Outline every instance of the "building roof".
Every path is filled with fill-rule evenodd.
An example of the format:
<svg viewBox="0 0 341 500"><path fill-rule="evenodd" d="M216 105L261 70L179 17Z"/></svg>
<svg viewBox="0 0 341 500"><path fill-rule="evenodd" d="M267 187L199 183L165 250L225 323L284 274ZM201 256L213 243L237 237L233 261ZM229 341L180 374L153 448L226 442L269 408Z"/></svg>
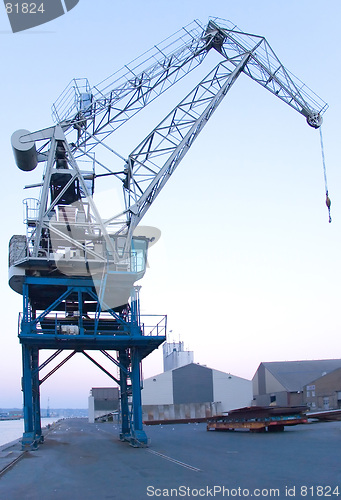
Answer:
<svg viewBox="0 0 341 500"><path fill-rule="evenodd" d="M305 388L308 386L313 385L320 382L319 381L323 378L329 380L329 377L333 377L335 380L335 375L339 377L341 381L341 367L340 367L336 369L324 374L316 379L312 380L304 386Z"/></svg>
<svg viewBox="0 0 341 500"><path fill-rule="evenodd" d="M193 368L190 367L197 367L195 369L202 370L210 371L215 373L219 373L223 375L227 376L230 378L244 380L248 382L250 382L250 380L236 375L234 375L228 372L224 372L220 370L215 369L199 363L196 363L192 362L187 364L171 370L172 372L176 372L177 371L185 373L189 369L193 369Z"/></svg>
<svg viewBox="0 0 341 500"><path fill-rule="evenodd" d="M341 359L329 359L325 360L311 360L295 361L273 362L263 362L264 367L273 375L288 392L292 392L301 391L305 385L334 370L341 367Z"/></svg>
<svg viewBox="0 0 341 500"><path fill-rule="evenodd" d="M154 379L157 377L163 376L166 374L177 372L181 372L186 374L186 370L195 370L195 369L203 371L210 372L219 373L223 375L229 376L230 378L243 380L249 382L250 380L230 373L215 369L199 363L192 362L170 370L167 370L153 376L151 376L144 380ZM340 365L341 367L341 362Z"/></svg>

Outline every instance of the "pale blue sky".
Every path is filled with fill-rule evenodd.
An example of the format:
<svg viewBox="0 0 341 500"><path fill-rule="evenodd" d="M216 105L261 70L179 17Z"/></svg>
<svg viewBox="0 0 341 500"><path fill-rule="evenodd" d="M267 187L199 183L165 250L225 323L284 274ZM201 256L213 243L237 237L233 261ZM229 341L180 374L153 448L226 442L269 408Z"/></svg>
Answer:
<svg viewBox="0 0 341 500"><path fill-rule="evenodd" d="M30 195L22 186L41 180L41 167L32 173L21 172L15 167L9 136L18 128L36 130L51 125L50 106L73 77L86 77L94 85L197 17L204 23L210 15L228 19L245 31L265 36L284 65L330 105L324 119L323 131L333 222L328 225L328 214L324 202L324 182L318 132L307 125L304 118L268 92L242 75L215 114L149 212L143 223L158 227L163 236L150 252L150 267L142 284L141 299L143 313L168 314L170 340L181 338L189 349L194 350L195 361L251 380L260 362L267 361L340 357L340 220L341 180L339 164L340 90L339 49L336 42L341 14L340 0L289 0L282 2L271 0L216 1L213 8L203 0L125 2L107 0L80 0L79 4L65 16L33 30L12 35L4 9L0 14L0 42L3 48L1 85L3 128L1 139L3 174L2 185L3 243L1 248L2 346L0 353L0 407L20 406L21 349L17 337L17 317L22 308L21 298L7 286L7 245L12 234L25 234L22 219L22 199ZM90 387L110 385L110 380L79 355L42 385L42 407L46 406L48 396L52 407L86 407ZM170 109L167 98L150 107L134 126L133 119L127 130L127 138L120 134L119 151L125 158L144 135ZM143 363L145 378L163 370L160 350ZM192 76L178 85L169 100L179 101L199 80ZM207 72L213 65L205 61Z"/></svg>

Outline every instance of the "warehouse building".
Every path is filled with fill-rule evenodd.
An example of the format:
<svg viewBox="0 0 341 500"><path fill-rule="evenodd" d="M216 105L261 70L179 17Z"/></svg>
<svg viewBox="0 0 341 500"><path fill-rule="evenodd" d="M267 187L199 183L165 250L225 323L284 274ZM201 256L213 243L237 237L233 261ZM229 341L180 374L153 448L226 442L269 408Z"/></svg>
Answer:
<svg viewBox="0 0 341 500"><path fill-rule="evenodd" d="M336 393L330 401L329 405L337 405L337 399L341 390L338 377L341 366L341 359L332 359L328 360L312 360L296 361L274 362L264 362L260 364L252 380L253 388L253 404L263 406L273 405L286 406L292 406L313 403L320 406L320 402L312 399L312 385L318 386L326 392L326 398L331 397L331 393ZM328 379L322 380L326 375L329 375ZM337 371L333 376L332 373L336 370ZM317 397L315 389L315 398Z"/></svg>
<svg viewBox="0 0 341 500"><path fill-rule="evenodd" d="M315 380L304 386L304 400L308 406L313 411L318 411L325 410L323 411L341 409L341 368L339 368L323 375Z"/></svg>
<svg viewBox="0 0 341 500"><path fill-rule="evenodd" d="M252 395L252 386L251 381L194 363L189 364L170 370L145 380L142 392L143 421L162 420L174 420L203 418L222 413L237 408L251 405Z"/></svg>
<svg viewBox="0 0 341 500"><path fill-rule="evenodd" d="M90 395L88 401L88 415L89 423L94 423L96 419L105 415L111 414L119 411L119 391L118 387L102 387L100 388L91 388Z"/></svg>

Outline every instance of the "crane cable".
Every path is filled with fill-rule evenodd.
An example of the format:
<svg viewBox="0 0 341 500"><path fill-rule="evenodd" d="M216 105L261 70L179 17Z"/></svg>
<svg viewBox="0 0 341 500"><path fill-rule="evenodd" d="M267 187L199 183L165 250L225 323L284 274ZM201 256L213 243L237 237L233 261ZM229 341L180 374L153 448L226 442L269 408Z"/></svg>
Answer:
<svg viewBox="0 0 341 500"><path fill-rule="evenodd" d="M333 222L332 221L330 211L331 205L331 201L329 197L328 191L327 180L326 168L325 161L324 149L322 133L322 127L319 127L320 133L321 150L322 156L323 168L325 185L326 199L326 205L328 209L329 219L329 223Z"/></svg>

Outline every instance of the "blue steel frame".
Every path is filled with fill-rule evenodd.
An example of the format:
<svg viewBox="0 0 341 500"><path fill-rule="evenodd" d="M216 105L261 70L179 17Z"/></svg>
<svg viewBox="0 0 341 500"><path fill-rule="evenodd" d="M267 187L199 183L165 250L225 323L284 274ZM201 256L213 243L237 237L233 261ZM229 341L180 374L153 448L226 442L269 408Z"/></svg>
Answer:
<svg viewBox="0 0 341 500"><path fill-rule="evenodd" d="M20 324L19 337L22 347L23 376L22 385L24 404L24 432L22 442L23 449L35 449L43 440L40 411L40 385L76 353L80 352L92 361L120 386L121 402L121 428L120 439L129 442L134 446L147 445L147 437L143 429L141 391L141 360L166 340L166 317L162 316L161 322L154 326L153 331L146 335L141 319L139 301L139 287L134 287L131 297L131 308L128 315L123 315L103 305L96 293L95 281L87 277L60 277L26 276L23 285L23 312ZM73 334L62 329L62 323L67 323L68 319L58 315L69 297L75 298L78 309L76 316L72 317ZM119 367L120 379L116 378L91 357L85 350L95 350L100 351ZM73 351L44 378L39 379L39 372L65 350ZM40 349L56 349L55 353L39 366L39 353ZM94 312L91 318L85 313L86 305L91 302ZM115 350L118 354L117 360L106 351ZM50 303L46 305L46 296L50 297Z"/></svg>

